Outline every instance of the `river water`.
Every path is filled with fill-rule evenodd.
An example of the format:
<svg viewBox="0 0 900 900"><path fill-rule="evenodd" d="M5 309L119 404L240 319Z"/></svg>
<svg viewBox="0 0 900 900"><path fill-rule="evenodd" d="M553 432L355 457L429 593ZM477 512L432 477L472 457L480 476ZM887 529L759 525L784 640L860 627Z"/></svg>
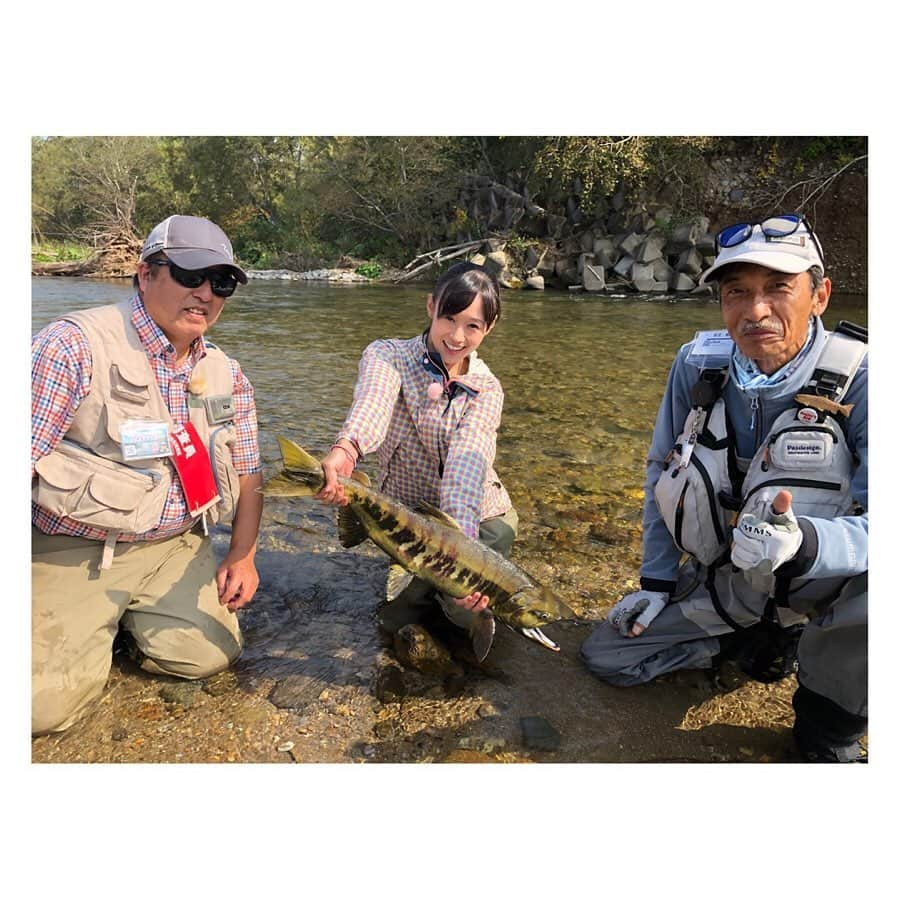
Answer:
<svg viewBox="0 0 900 900"><path fill-rule="evenodd" d="M640 555L643 461L670 363L678 347L698 330L722 327L718 306L709 299L505 291L502 319L482 347L482 356L504 385L506 399L495 465L520 515L520 533L511 557L541 582L555 585L561 598L580 615L595 619L625 590L635 588ZM410 337L426 327L425 286L335 285L308 282L252 281L229 300L210 337L239 361L255 387L266 476L276 472L280 459L275 436L286 435L317 455L327 451L351 401L360 352L378 337ZM241 666L280 681L272 702L299 710L316 696L323 684L361 686L369 681L378 645L371 613L382 594L387 559L373 546L344 551L337 542L333 511L309 500L266 500L257 564L262 578L259 596L241 616L248 644ZM130 282L43 277L32 280L32 331L65 312L130 296ZM866 296L834 296L824 318L827 328L844 319L867 325ZM227 545L227 532L216 536L219 551Z"/></svg>

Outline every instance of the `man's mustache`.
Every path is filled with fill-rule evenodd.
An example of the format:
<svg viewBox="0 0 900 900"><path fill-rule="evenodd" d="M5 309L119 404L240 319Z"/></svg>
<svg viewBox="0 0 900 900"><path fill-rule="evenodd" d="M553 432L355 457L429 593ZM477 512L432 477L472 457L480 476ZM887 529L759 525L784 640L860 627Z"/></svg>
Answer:
<svg viewBox="0 0 900 900"><path fill-rule="evenodd" d="M741 336L750 335L762 331L773 332L780 336L783 336L783 329L781 325L778 321L764 320L760 322L743 322L740 329Z"/></svg>

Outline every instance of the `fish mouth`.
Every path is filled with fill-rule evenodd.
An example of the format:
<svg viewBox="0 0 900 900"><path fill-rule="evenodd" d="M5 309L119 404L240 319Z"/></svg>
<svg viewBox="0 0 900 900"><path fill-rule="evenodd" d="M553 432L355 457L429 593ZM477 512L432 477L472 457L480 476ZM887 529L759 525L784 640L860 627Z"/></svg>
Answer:
<svg viewBox="0 0 900 900"><path fill-rule="evenodd" d="M530 628L520 627L517 630L524 636L556 652L560 652L560 647L543 633L541 629L535 626Z"/></svg>

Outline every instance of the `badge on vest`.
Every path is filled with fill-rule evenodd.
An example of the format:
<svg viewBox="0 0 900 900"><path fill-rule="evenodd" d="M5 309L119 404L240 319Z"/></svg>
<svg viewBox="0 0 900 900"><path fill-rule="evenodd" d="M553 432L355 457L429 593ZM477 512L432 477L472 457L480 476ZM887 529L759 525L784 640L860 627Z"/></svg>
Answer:
<svg viewBox="0 0 900 900"><path fill-rule="evenodd" d="M208 423L212 425L219 424L235 419L235 410L233 396L229 394L227 395L219 395L207 397L204 402L206 407Z"/></svg>
<svg viewBox="0 0 900 900"><path fill-rule="evenodd" d="M723 368L729 364L734 344L727 330L721 329L712 331L699 331L695 333L691 350L687 357L687 361L698 368Z"/></svg>
<svg viewBox="0 0 900 900"><path fill-rule="evenodd" d="M127 461L167 457L171 455L169 439L169 428L167 422L142 419L130 419L124 421L120 426L120 443L123 460Z"/></svg>
<svg viewBox="0 0 900 900"><path fill-rule="evenodd" d="M175 428L170 436L172 463L178 475L190 514L195 517L221 498L218 492L208 452L192 423L188 422Z"/></svg>

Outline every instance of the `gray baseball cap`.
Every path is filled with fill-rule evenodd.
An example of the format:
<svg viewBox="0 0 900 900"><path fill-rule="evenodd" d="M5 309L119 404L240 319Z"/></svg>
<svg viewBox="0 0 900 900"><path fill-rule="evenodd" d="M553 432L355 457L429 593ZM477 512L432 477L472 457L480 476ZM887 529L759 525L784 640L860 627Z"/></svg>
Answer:
<svg viewBox="0 0 900 900"><path fill-rule="evenodd" d="M150 256L161 251L175 264L187 270L203 269L211 266L224 265L232 269L240 283L247 284L247 275L235 264L232 245L222 229L208 219L192 216L172 215L157 225L151 232L144 243L140 258L143 262Z"/></svg>

